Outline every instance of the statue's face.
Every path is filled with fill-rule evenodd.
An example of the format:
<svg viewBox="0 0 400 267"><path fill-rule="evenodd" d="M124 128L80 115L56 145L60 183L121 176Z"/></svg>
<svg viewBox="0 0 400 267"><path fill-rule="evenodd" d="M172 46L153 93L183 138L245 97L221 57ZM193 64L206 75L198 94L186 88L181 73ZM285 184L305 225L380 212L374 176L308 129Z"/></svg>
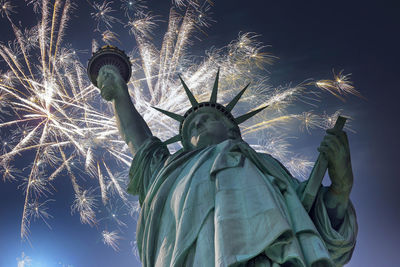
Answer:
<svg viewBox="0 0 400 267"><path fill-rule="evenodd" d="M190 143L194 149L200 148L220 143L221 142L230 138L231 134L230 130L233 126L224 116L217 111L212 108L203 108L202 111L198 111L194 117L190 121L188 127L188 135L190 138Z"/></svg>

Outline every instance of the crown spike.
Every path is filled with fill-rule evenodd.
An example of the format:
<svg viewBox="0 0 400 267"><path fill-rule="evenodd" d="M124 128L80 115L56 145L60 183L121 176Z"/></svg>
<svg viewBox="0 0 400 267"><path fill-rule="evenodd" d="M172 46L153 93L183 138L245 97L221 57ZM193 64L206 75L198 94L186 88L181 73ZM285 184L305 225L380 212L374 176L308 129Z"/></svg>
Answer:
<svg viewBox="0 0 400 267"><path fill-rule="evenodd" d="M198 105L198 102L197 101L190 90L187 86L179 74L179 78L183 86L188 97L190 102L191 102L192 107L194 107Z"/></svg>
<svg viewBox="0 0 400 267"><path fill-rule="evenodd" d="M249 119L261 111L268 107L269 106L265 106L260 108L243 115L237 118L235 118L236 123L239 124L240 124Z"/></svg>
<svg viewBox="0 0 400 267"><path fill-rule="evenodd" d="M179 122L182 123L184 119L184 117L178 114L177 114L164 110L161 109L156 107L151 107L162 113Z"/></svg>
<svg viewBox="0 0 400 267"><path fill-rule="evenodd" d="M174 136L165 141L164 142L165 145L171 144L182 140L181 136L179 135L175 135L177 136Z"/></svg>
<svg viewBox="0 0 400 267"><path fill-rule="evenodd" d="M244 87L245 88L241 90L231 101L226 107L226 108L230 113L232 110L239 100L248 87L249 87L250 83L249 83Z"/></svg>
<svg viewBox="0 0 400 267"><path fill-rule="evenodd" d="M210 99L210 101L208 102L215 103L217 102L218 84L219 80L219 75L220 69L218 66L218 69L215 80Z"/></svg>

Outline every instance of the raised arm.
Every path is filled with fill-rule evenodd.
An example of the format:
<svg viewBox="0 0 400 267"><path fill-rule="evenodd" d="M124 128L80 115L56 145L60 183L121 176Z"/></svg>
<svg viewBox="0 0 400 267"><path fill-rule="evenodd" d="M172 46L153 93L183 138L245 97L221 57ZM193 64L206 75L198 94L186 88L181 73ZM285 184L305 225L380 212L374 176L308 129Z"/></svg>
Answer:
<svg viewBox="0 0 400 267"><path fill-rule="evenodd" d="M152 136L152 134L148 126L141 115L138 112L134 106L129 95L127 85L116 68L109 65L101 67L97 80L98 87L101 91L102 98L108 101L112 101L113 106L118 128L121 135L129 147L133 155L135 154L138 149L146 139Z"/></svg>

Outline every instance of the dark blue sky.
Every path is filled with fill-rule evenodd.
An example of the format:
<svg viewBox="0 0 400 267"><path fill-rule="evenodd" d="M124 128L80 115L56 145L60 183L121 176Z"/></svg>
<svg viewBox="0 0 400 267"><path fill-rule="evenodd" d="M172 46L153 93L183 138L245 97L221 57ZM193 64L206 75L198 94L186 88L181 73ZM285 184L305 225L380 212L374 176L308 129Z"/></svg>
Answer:
<svg viewBox="0 0 400 267"><path fill-rule="evenodd" d="M330 78L332 68L350 73L357 89L366 97L367 101L350 96L345 103L329 97L323 108L330 111L342 108L354 118L352 128L358 132L349 134L355 182L351 198L356 208L359 226L358 242L352 260L348 266L397 266L398 239L400 232L397 226L400 219L399 198L400 179L398 164L399 138L399 105L398 64L400 43L397 37L400 26L398 15L400 10L395 1L265 1L246 1L214 0L213 17L217 22L201 36L202 41L195 44L192 49L198 54L213 45L218 47L227 44L241 32L253 32L261 34L260 40L271 47L269 51L280 58L273 67L269 68L272 85L280 85L291 81L296 84L307 78ZM53 198L57 201L50 204L50 211L54 218L49 220L53 230L48 229L42 222L32 223L30 236L33 246L20 240L20 220L24 199L22 191L17 189L18 183L0 183L0 267L16 266L16 259L23 252L31 257L38 266L63 266L58 263L84 267L97 266L141 266L132 253L129 243L135 231L135 221L131 222L125 232L130 234L121 243L119 253L102 244L100 234L101 230L80 224L78 215L71 216L69 212L73 197L70 181L61 178L56 180L55 187L57 191ZM79 7L75 12L64 40L77 49L90 51L94 23L89 15L89 5L84 1L79 1ZM315 133L297 147L313 158L317 157L316 149L324 133ZM20 6L19 17L24 27L33 26L36 20L29 8L22 8L24 1L20 0L14 3ZM148 0L149 8L166 19L171 1L160 0L154 1ZM0 41L5 42L14 39L7 21L3 17L0 24ZM133 38L127 34L120 35L123 49L132 50L135 45ZM87 62L90 53L81 53L82 62Z"/></svg>

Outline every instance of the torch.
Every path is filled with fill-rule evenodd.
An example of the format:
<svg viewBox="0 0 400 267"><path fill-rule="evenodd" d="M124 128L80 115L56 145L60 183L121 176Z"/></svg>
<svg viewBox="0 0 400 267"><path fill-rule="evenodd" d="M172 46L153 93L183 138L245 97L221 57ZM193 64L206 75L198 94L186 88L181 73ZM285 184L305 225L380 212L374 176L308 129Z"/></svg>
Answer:
<svg viewBox="0 0 400 267"><path fill-rule="evenodd" d="M88 75L93 85L97 86L97 78L100 70L103 66L107 65L111 65L117 68L122 77L126 83L130 80L132 68L132 65L129 58L125 53L125 52L121 50L116 47L110 45L106 45L101 48L93 54L88 63L87 70Z"/></svg>

